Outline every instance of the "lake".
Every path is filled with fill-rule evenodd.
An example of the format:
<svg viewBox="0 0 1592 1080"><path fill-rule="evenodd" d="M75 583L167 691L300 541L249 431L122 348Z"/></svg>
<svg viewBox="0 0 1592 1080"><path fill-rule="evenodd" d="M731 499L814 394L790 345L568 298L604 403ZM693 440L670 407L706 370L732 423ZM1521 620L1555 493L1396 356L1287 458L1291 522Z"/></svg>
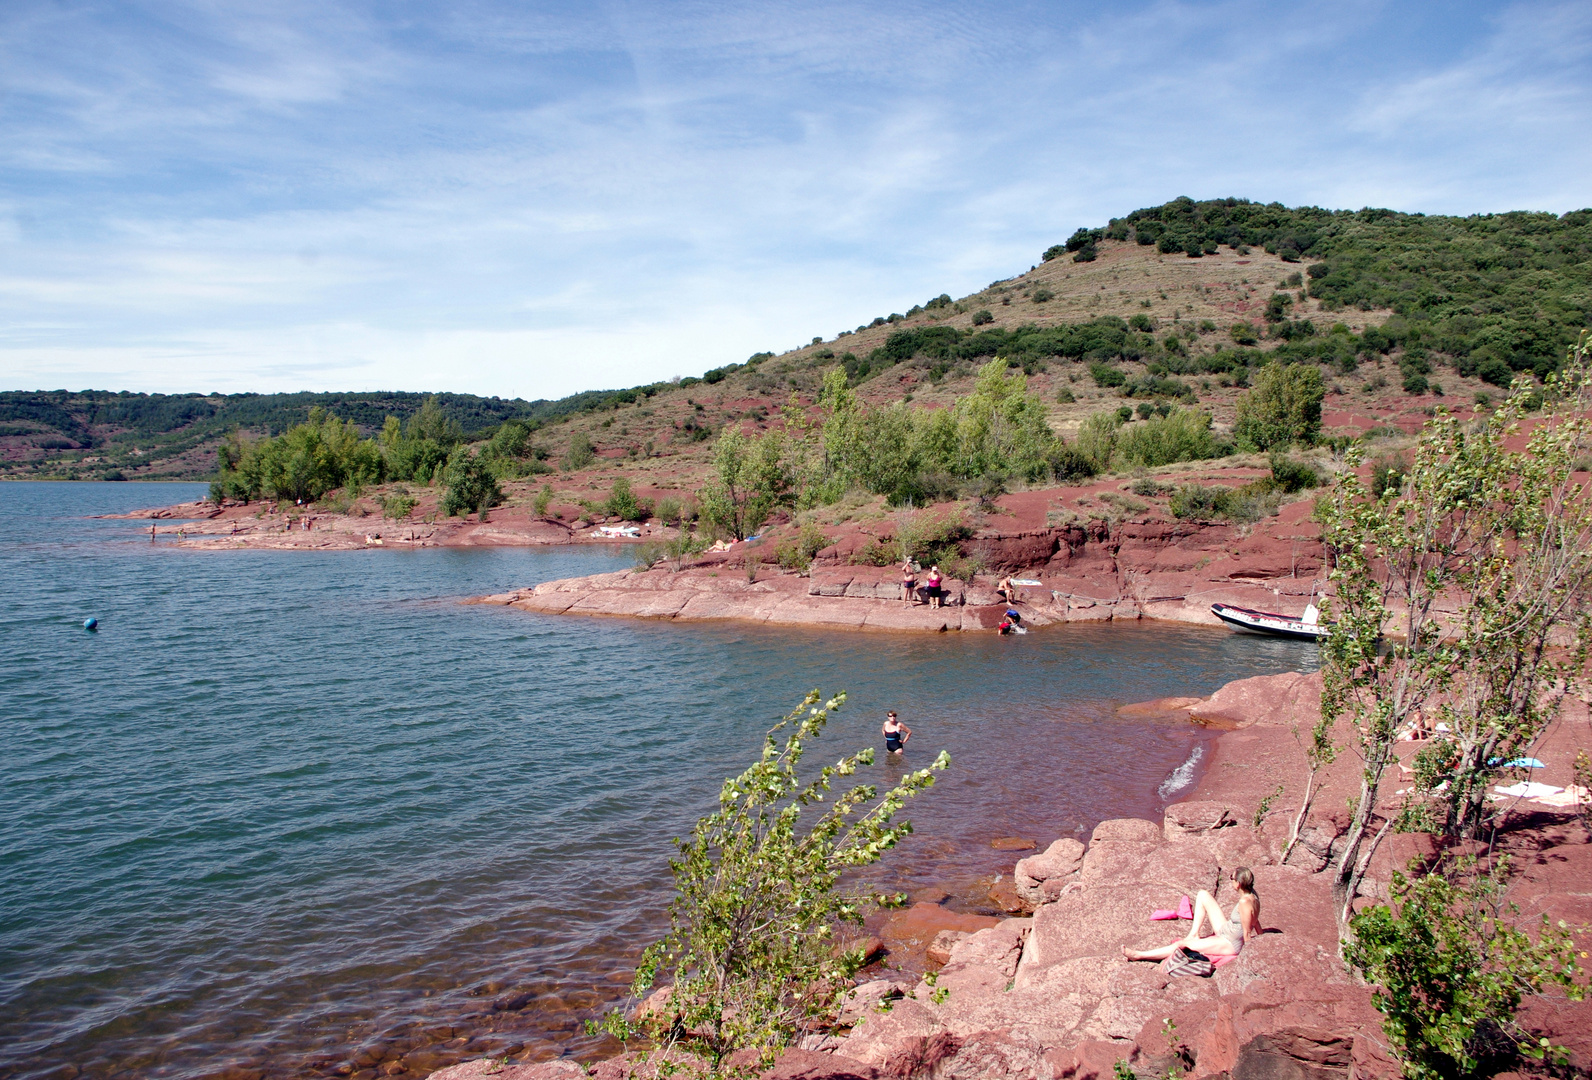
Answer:
<svg viewBox="0 0 1592 1080"><path fill-rule="evenodd" d="M0 628L0 1076L244 1077L329 1073L365 1046L467 1037L504 995L520 999L512 1011L495 1013L495 1048L526 1047L536 1056L601 1049L577 1025L620 995L669 898L670 842L715 805L720 781L756 758L765 730L813 686L850 695L808 761L878 745L884 710L894 707L915 731L905 763L865 769L881 784L949 749L953 769L907 812L918 829L876 873L903 888L1008 872L1014 856L989 849L993 837L1083 835L1105 817L1157 814L1191 774L1207 735L1185 723L1116 717L1117 704L1168 695L1203 694L1234 678L1315 667L1314 645L1236 636L1224 630L1150 623L1058 626L1021 637L831 633L748 626L555 617L459 603L460 598L628 566L628 551L601 547L332 552L192 551L149 541L147 523L92 517L199 497L204 485L0 483Z"/></svg>

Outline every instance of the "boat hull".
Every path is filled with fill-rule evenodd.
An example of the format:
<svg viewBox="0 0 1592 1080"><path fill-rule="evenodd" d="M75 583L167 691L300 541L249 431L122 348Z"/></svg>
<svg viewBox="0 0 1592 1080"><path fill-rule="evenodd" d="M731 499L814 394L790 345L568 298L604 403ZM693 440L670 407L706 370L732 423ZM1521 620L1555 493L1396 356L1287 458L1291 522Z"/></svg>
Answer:
<svg viewBox="0 0 1592 1080"><path fill-rule="evenodd" d="M1265 636L1314 641L1326 636L1327 628L1318 624L1307 623L1295 617L1220 604L1212 604L1212 611L1221 621L1239 632Z"/></svg>

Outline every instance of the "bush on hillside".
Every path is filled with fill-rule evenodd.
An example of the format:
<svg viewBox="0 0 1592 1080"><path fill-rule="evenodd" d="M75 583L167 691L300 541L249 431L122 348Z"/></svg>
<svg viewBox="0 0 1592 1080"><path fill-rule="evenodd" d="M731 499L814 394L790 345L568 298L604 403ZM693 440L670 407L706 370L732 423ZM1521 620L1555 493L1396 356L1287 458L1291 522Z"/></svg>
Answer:
<svg viewBox="0 0 1592 1080"><path fill-rule="evenodd" d="M1098 361L1090 363L1089 368L1090 373L1097 386L1104 388L1117 387L1124 385L1127 380L1126 374L1119 369Z"/></svg>
<svg viewBox="0 0 1592 1080"><path fill-rule="evenodd" d="M578 471L591 465L595 460L595 450L588 436L580 431L571 436L568 448L561 463L566 471Z"/></svg>
<svg viewBox="0 0 1592 1080"><path fill-rule="evenodd" d="M1304 364L1284 365L1272 360L1255 375L1252 388L1238 398L1233 434L1240 447L1251 451L1311 442L1319 431L1325 389L1319 367Z"/></svg>
<svg viewBox="0 0 1592 1080"><path fill-rule="evenodd" d="M626 521L642 522L651 517L652 509L650 504L637 499L633 493L631 482L626 477L618 477L612 483L610 493L604 505L604 510L607 515Z"/></svg>
<svg viewBox="0 0 1592 1080"><path fill-rule="evenodd" d="M1231 447L1216 440L1211 429L1212 419L1209 414L1191 409L1172 409L1167 415L1148 418L1121 431L1116 440L1115 455L1125 466L1150 468L1181 462L1210 459L1231 452Z"/></svg>
<svg viewBox="0 0 1592 1080"><path fill-rule="evenodd" d="M1273 452L1269 459L1272 480L1276 487L1286 493L1292 494L1307 489L1318 487L1322 481L1320 474L1310 465L1279 452Z"/></svg>

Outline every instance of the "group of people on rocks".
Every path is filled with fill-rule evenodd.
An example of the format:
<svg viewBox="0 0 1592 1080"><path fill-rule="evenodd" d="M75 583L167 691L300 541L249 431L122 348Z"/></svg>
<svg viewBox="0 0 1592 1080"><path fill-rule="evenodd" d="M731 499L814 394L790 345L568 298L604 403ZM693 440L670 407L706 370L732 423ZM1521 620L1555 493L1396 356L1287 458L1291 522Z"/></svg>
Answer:
<svg viewBox="0 0 1592 1080"><path fill-rule="evenodd" d="M931 565L920 586L919 579L921 568L917 562L909 557L902 562L902 601L910 606L925 602L932 608L941 608L947 592L944 586L944 576L938 565ZM1020 599L1019 587L1014 579L1008 575L1002 578L996 587L997 594L1007 605L1015 605ZM1008 611L1008 618L1020 624L1020 617L1014 609ZM1007 632L1007 628L1003 626L1002 633Z"/></svg>
<svg viewBox="0 0 1592 1080"><path fill-rule="evenodd" d="M925 578L922 586L918 586L919 565L908 557L902 564L902 594L905 604L915 604L926 601L931 608L941 608L945 594L942 573L937 565L932 565Z"/></svg>

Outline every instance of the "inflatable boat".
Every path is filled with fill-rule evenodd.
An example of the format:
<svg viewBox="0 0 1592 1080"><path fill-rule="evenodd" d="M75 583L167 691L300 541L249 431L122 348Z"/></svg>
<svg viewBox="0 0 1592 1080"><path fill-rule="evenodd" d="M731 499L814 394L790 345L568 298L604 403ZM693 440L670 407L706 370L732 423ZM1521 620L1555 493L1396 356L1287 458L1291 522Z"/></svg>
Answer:
<svg viewBox="0 0 1592 1080"><path fill-rule="evenodd" d="M1239 632L1307 640L1316 640L1327 635L1328 627L1319 623L1319 612L1314 604L1309 605L1301 618L1217 603L1212 605L1212 611L1219 619Z"/></svg>

